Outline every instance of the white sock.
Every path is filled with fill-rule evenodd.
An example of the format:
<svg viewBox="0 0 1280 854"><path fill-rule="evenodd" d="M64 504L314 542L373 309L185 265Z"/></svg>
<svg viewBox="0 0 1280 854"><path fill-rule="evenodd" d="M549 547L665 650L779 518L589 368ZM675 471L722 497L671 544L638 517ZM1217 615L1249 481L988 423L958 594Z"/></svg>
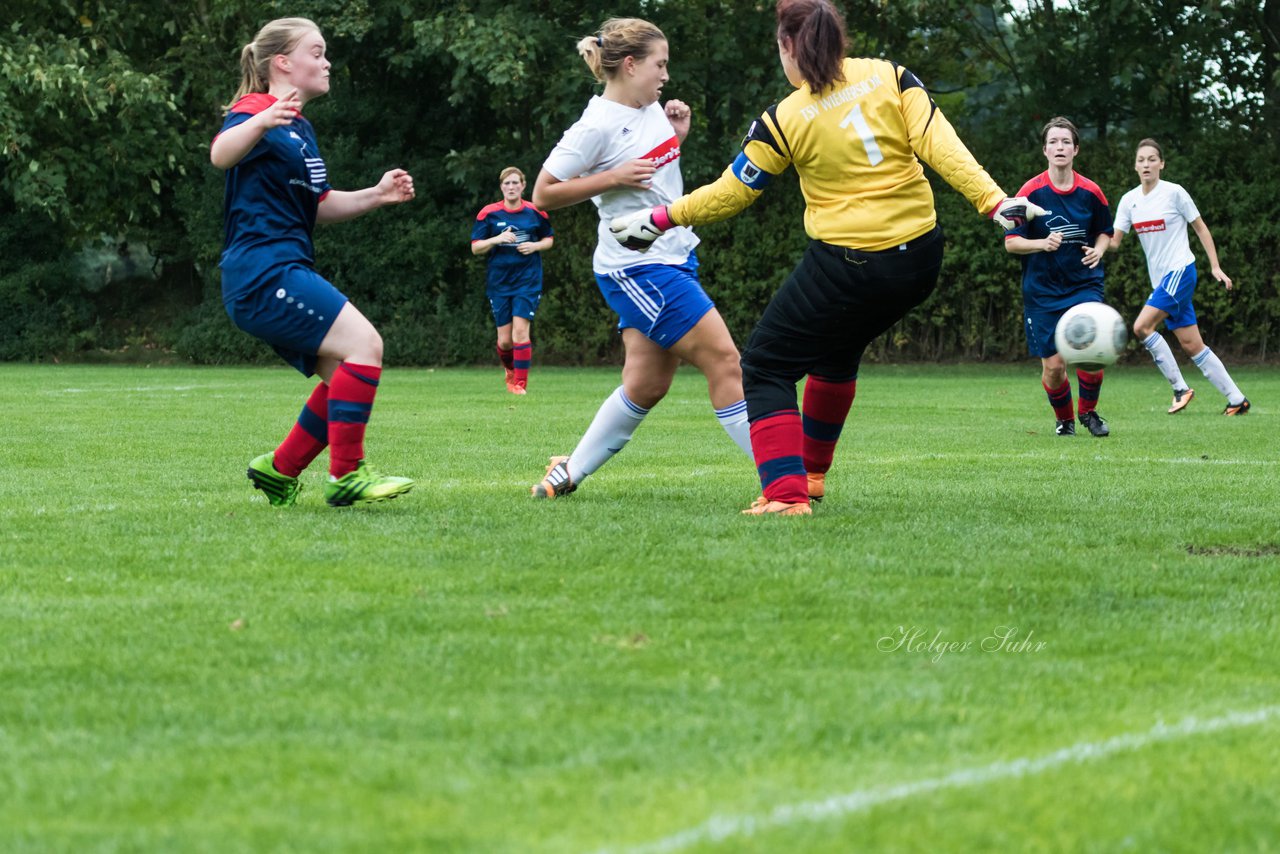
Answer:
<svg viewBox="0 0 1280 854"><path fill-rule="evenodd" d="M576 485L605 463L626 445L649 410L640 407L630 401L620 385L602 404L588 429L570 456L568 467L571 479Z"/></svg>
<svg viewBox="0 0 1280 854"><path fill-rule="evenodd" d="M1220 359L1206 346L1200 353L1193 357L1193 361L1216 388L1227 397L1228 405L1234 406L1240 404L1245 398L1233 381Z"/></svg>
<svg viewBox="0 0 1280 854"><path fill-rule="evenodd" d="M1186 390L1188 386L1183 377L1170 347L1163 337L1158 332L1154 332L1142 342L1150 354L1156 366L1170 383L1174 391L1181 391Z"/></svg>
<svg viewBox="0 0 1280 854"><path fill-rule="evenodd" d="M716 417L730 438L746 453L749 458L754 459L750 439L750 426L747 419L747 409L745 400L741 400L724 408L715 410Z"/></svg>

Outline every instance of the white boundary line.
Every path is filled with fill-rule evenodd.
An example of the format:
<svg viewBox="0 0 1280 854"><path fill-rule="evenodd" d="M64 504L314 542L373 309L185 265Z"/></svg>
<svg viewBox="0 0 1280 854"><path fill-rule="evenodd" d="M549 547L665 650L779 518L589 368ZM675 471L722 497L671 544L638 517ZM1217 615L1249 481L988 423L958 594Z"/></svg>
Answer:
<svg viewBox="0 0 1280 854"><path fill-rule="evenodd" d="M733 837L750 837L759 832L801 823L834 819L865 811L879 805L941 790L970 787L992 782L1029 776L1070 764L1098 760L1118 753L1139 750L1154 744L1231 729L1260 725L1280 717L1280 706L1269 706L1250 711L1234 712L1206 719L1190 716L1171 726L1160 721L1147 731L1119 735L1102 741L1078 743L1039 757L1018 759L958 770L944 776L890 786L861 789L823 799L780 806L765 814L715 816L701 824L654 841L628 847L600 849L599 854L664 854L699 844L720 842Z"/></svg>

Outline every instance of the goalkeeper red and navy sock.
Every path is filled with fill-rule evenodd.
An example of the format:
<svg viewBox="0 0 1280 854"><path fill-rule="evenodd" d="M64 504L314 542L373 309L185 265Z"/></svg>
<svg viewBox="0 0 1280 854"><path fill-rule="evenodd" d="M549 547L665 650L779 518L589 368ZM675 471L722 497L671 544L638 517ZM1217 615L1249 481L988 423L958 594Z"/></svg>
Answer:
<svg viewBox="0 0 1280 854"><path fill-rule="evenodd" d="M507 370L513 370L513 349L504 349L499 346L495 346L495 349L503 366Z"/></svg>
<svg viewBox="0 0 1280 854"><path fill-rule="evenodd" d="M789 503L808 503L808 484L802 456L804 439L800 414L797 410L782 410L767 414L751 423L750 436L754 457L765 499Z"/></svg>
<svg viewBox="0 0 1280 854"><path fill-rule="evenodd" d="M1103 371L1089 372L1082 370L1077 370L1077 374L1079 389L1079 413L1081 417L1096 408L1103 379Z"/></svg>
<svg viewBox="0 0 1280 854"><path fill-rule="evenodd" d="M381 374L381 368L344 362L335 371L330 385L328 407L329 419L330 475L339 478L356 468L358 462L364 458L363 439Z"/></svg>
<svg viewBox="0 0 1280 854"><path fill-rule="evenodd" d="M328 444L328 386L321 381L313 391L290 432L274 453L274 467L282 474L296 478L319 454Z"/></svg>
<svg viewBox="0 0 1280 854"><path fill-rule="evenodd" d="M811 375L806 382L803 398L802 417L803 435L803 465L807 473L826 473L831 465L835 448L856 393L856 378L841 382Z"/></svg>
<svg viewBox="0 0 1280 854"><path fill-rule="evenodd" d="M531 362L532 342L516 343L513 348L513 363L514 371L513 382L519 386L527 386L527 380Z"/></svg>
<svg viewBox="0 0 1280 854"><path fill-rule="evenodd" d="M1051 389L1042 382L1042 386L1045 390L1048 396L1050 404L1054 411L1057 421L1073 421L1075 416L1072 400L1071 386L1069 380L1064 379L1062 385L1056 389Z"/></svg>

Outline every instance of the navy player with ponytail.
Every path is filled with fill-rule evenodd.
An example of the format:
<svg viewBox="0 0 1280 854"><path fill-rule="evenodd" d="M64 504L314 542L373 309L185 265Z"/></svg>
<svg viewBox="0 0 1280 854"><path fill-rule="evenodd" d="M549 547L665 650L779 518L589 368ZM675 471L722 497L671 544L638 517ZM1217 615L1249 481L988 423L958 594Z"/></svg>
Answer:
<svg viewBox="0 0 1280 854"><path fill-rule="evenodd" d="M393 498L412 489L413 480L379 475L364 463L363 437L382 371L383 341L375 328L348 299L316 271L312 235L315 224L348 220L383 206L410 201L414 196L413 179L401 168L386 172L376 186L353 192L332 190L311 123L301 115L306 102L329 92L329 66L324 39L315 23L303 18L286 18L269 21L241 51L242 83L209 152L212 165L227 171L225 199L225 245L221 260L223 302L236 326L271 345L279 355L305 375L321 377L289 435L277 449L251 460L247 476L274 506L292 506L300 488L298 476L327 445L330 449L330 476L324 495L332 506Z"/></svg>

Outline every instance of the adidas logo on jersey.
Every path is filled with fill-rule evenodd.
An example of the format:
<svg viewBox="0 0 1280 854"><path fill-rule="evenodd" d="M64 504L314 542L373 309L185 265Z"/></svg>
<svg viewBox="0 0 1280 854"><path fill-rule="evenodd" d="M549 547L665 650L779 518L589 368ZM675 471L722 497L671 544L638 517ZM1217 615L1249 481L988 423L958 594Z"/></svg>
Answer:
<svg viewBox="0 0 1280 854"><path fill-rule="evenodd" d="M624 136L628 135L631 131L631 129L626 127L624 127L621 131L621 135Z"/></svg>

